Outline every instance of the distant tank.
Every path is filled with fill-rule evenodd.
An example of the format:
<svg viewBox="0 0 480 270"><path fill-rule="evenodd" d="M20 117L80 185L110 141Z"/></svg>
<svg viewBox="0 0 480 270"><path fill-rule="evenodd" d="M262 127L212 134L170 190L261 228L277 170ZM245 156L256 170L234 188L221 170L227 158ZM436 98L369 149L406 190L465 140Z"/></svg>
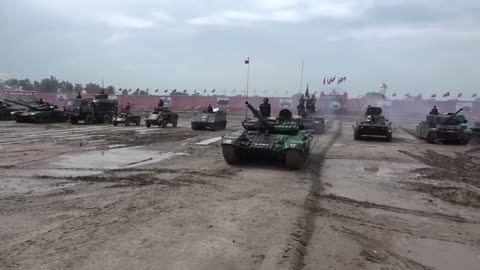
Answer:
<svg viewBox="0 0 480 270"><path fill-rule="evenodd" d="M294 118L298 123L301 129L305 129L310 130L315 134L322 134L325 130L325 120L324 116L317 112L316 111L316 105L315 107L316 101L314 94L311 98L307 97L307 99L301 98L297 107L298 116L294 117ZM306 105L305 103L306 100Z"/></svg>
<svg viewBox="0 0 480 270"><path fill-rule="evenodd" d="M206 112L194 112L191 122L191 126L192 130L222 130L226 128L227 122L226 116L227 116L226 112L222 112L215 108L212 113Z"/></svg>
<svg viewBox="0 0 480 270"><path fill-rule="evenodd" d="M451 143L468 144L468 143L472 137L472 132L468 130L466 125L467 121L464 116L458 114L464 109L459 109L457 112L438 115L427 115L426 120L419 123L416 127L416 135L420 138L425 139L429 143L434 143L438 142Z"/></svg>
<svg viewBox="0 0 480 270"><path fill-rule="evenodd" d="M354 140L360 140L364 136L380 136L384 137L388 141L392 141L392 123L382 115L383 110L379 107L368 107L365 114L360 121L356 121L353 126L354 132Z"/></svg>
<svg viewBox="0 0 480 270"><path fill-rule="evenodd" d="M246 119L242 122L244 130L237 130L222 137L221 141L223 157L228 164L238 164L250 158L257 158L276 159L285 162L286 167L290 169L300 169L303 165L308 155L312 139L311 132L306 130L300 130L299 124L293 120L291 112L287 109L283 109L275 120L267 120L252 106L246 101L247 106L256 118Z"/></svg>
<svg viewBox="0 0 480 270"><path fill-rule="evenodd" d="M65 122L66 118L63 110L59 110L54 106L47 104L33 104L29 105L19 102L11 100L5 99L7 101L11 103L26 107L27 109L26 111L16 112L12 112L13 117L17 123L48 123Z"/></svg>

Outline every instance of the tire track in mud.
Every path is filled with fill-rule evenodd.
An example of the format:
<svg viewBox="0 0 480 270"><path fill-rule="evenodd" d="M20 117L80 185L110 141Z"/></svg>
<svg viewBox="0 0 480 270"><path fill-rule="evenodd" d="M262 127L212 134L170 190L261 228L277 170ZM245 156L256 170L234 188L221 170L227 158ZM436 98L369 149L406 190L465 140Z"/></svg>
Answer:
<svg viewBox="0 0 480 270"><path fill-rule="evenodd" d="M317 206L319 202L320 196L319 196L323 189L322 183L320 178L322 166L324 162L324 158L331 147L341 136L342 132L342 122L339 120L337 125L332 124L333 127L337 129L333 131L332 136L325 147L318 153L310 153L306 168L304 169L311 181L309 192L303 206L302 213L297 219L295 226L291 233L291 236L286 246L282 255L283 260L278 263L276 269L280 269L299 270L303 268L306 251L313 234L314 228L314 220L317 210Z"/></svg>

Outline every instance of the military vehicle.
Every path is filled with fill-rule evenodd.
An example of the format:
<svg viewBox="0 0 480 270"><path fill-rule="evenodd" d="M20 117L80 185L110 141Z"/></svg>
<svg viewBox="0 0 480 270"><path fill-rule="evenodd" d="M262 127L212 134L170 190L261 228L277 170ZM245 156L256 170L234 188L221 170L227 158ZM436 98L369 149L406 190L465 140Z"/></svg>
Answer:
<svg viewBox="0 0 480 270"><path fill-rule="evenodd" d="M174 127L176 127L178 123L178 114L171 111L169 108L165 107L156 107L152 113L145 119L145 125L148 129L149 128L153 125L159 126L163 128L168 127L166 126L170 123Z"/></svg>
<svg viewBox="0 0 480 270"><path fill-rule="evenodd" d="M14 120L14 118L12 112L21 112L21 110L17 108L12 107L12 105L7 103L1 102L0 105L0 120Z"/></svg>
<svg viewBox="0 0 480 270"><path fill-rule="evenodd" d="M356 121L353 126L354 130L354 140L360 140L364 136L380 136L384 137L388 141L392 141L392 123L382 115L382 109L379 107L368 107L365 115L360 121Z"/></svg>
<svg viewBox="0 0 480 270"><path fill-rule="evenodd" d="M206 112L194 112L191 122L191 126L192 130L221 130L226 128L227 123L226 116L226 112L222 112L215 108L212 113Z"/></svg>
<svg viewBox="0 0 480 270"><path fill-rule="evenodd" d="M468 130L466 125L467 121L464 116L459 114L464 108L457 110L457 112L438 115L427 115L426 120L419 123L416 127L416 135L420 138L425 139L429 143L435 143L439 141L446 143L451 143L468 144L468 143L472 137L472 132Z"/></svg>
<svg viewBox="0 0 480 270"><path fill-rule="evenodd" d="M125 126L129 126L130 124L134 124L138 126L140 125L141 121L141 117L137 115L134 115L128 112L121 112L119 115L115 116L114 117L112 121L113 125L116 126L119 124L124 124Z"/></svg>
<svg viewBox="0 0 480 270"><path fill-rule="evenodd" d="M65 114L69 121L73 124L78 124L79 121L84 121L84 123L89 125L96 123L111 123L113 116L117 114L118 108L118 102L115 100L109 100L108 95L100 94L93 99L89 98L83 99L75 99L67 101L65 108Z"/></svg>
<svg viewBox="0 0 480 270"><path fill-rule="evenodd" d="M247 159L262 157L268 159L275 159L284 161L287 168L292 169L300 169L303 165L308 155L312 139L311 131L305 130L300 130L298 123L292 119L292 114L287 108L280 111L279 117L274 120L267 120L246 101L246 105L256 118L245 119L242 123L244 130L238 130L223 136L221 142L223 156L226 162L230 164L238 164Z"/></svg>
<svg viewBox="0 0 480 270"><path fill-rule="evenodd" d="M48 123L65 122L66 118L63 110L59 110L56 106L53 106L47 103L45 104L33 104L29 105L19 102L11 100L5 99L7 101L11 103L26 107L28 109L24 111L17 111L11 113L17 123Z"/></svg>

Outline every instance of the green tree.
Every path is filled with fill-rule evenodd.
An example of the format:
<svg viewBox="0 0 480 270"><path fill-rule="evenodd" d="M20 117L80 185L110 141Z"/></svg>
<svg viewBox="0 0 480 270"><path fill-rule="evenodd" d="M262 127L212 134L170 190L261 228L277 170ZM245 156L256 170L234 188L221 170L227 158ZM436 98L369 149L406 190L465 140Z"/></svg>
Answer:
<svg viewBox="0 0 480 270"><path fill-rule="evenodd" d="M13 78L9 79L8 78L5 82L5 85L11 88L18 88L19 86L19 81L17 79Z"/></svg>
<svg viewBox="0 0 480 270"><path fill-rule="evenodd" d="M59 84L59 89L61 93L73 93L74 88L73 84L67 81L61 81Z"/></svg>
<svg viewBox="0 0 480 270"><path fill-rule="evenodd" d="M82 84L75 84L74 87L74 92L76 93L80 93L82 90Z"/></svg>
<svg viewBox="0 0 480 270"><path fill-rule="evenodd" d="M129 94L127 89L123 89L121 94L124 95L128 95Z"/></svg>
<svg viewBox="0 0 480 270"><path fill-rule="evenodd" d="M20 87L24 90L33 90L33 85L30 81L29 79L22 79L24 80L19 80L18 83L19 87Z"/></svg>
<svg viewBox="0 0 480 270"><path fill-rule="evenodd" d="M40 88L40 82L39 82L35 80L33 83L33 87L36 91L37 90Z"/></svg>
<svg viewBox="0 0 480 270"><path fill-rule="evenodd" d="M59 82L55 77L51 76L48 78L42 79L39 85L38 91L41 92L57 92L59 88Z"/></svg>
<svg viewBox="0 0 480 270"><path fill-rule="evenodd" d="M86 83L85 89L87 93L95 93L101 88L100 85L93 83L88 83L87 85Z"/></svg>

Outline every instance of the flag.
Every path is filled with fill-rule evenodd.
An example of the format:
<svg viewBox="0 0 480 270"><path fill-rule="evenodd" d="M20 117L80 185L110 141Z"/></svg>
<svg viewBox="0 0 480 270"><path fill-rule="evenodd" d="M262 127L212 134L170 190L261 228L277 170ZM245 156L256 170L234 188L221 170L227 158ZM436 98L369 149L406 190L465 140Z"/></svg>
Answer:
<svg viewBox="0 0 480 270"><path fill-rule="evenodd" d="M204 94L207 90L208 89L204 89L203 93L204 91Z"/></svg>
<svg viewBox="0 0 480 270"><path fill-rule="evenodd" d="M197 90L195 88L194 93L197 93Z"/></svg>
<svg viewBox="0 0 480 270"><path fill-rule="evenodd" d="M248 57L245 61L245 64L249 64L250 61Z"/></svg>
<svg viewBox="0 0 480 270"><path fill-rule="evenodd" d="M129 89L128 92L131 92L131 89Z"/></svg>
<svg viewBox="0 0 480 270"><path fill-rule="evenodd" d="M447 97L451 94L447 91L444 95L443 93L443 97Z"/></svg>
<svg viewBox="0 0 480 270"><path fill-rule="evenodd" d="M178 90L174 89L173 88L172 93L176 93L177 91Z"/></svg>
<svg viewBox="0 0 480 270"><path fill-rule="evenodd" d="M187 93L187 89L184 89L183 93Z"/></svg>
<svg viewBox="0 0 480 270"><path fill-rule="evenodd" d="M166 89L162 92L167 93L168 91L168 89Z"/></svg>
<svg viewBox="0 0 480 270"><path fill-rule="evenodd" d="M146 91L147 92L150 90L147 88Z"/></svg>
<svg viewBox="0 0 480 270"><path fill-rule="evenodd" d="M477 96L476 92L475 94L472 95L473 98L476 98Z"/></svg>
<svg viewBox="0 0 480 270"><path fill-rule="evenodd" d="M462 97L462 93L460 93L457 95L457 99L458 98Z"/></svg>
<svg viewBox="0 0 480 270"><path fill-rule="evenodd" d="M307 83L307 86L305 94L306 97L309 98L309 87Z"/></svg>
<svg viewBox="0 0 480 270"><path fill-rule="evenodd" d="M119 88L118 91L121 92L122 90L122 88Z"/></svg>
<svg viewBox="0 0 480 270"><path fill-rule="evenodd" d="M215 91L215 89L214 89L210 92L214 93Z"/></svg>
<svg viewBox="0 0 480 270"><path fill-rule="evenodd" d="M406 92L405 97L409 97L410 95L411 94L407 93Z"/></svg>
<svg viewBox="0 0 480 270"><path fill-rule="evenodd" d="M155 92L158 92L159 89L156 89Z"/></svg>
<svg viewBox="0 0 480 270"><path fill-rule="evenodd" d="M334 82L336 80L336 76L335 76L332 78L332 82Z"/></svg>
<svg viewBox="0 0 480 270"><path fill-rule="evenodd" d="M140 90L141 89L137 88L136 92L139 92Z"/></svg>
<svg viewBox="0 0 480 270"><path fill-rule="evenodd" d="M397 93L396 95L396 92L392 94L392 97L396 97Z"/></svg>
<svg viewBox="0 0 480 270"><path fill-rule="evenodd" d="M431 95L431 98L436 98L436 93L435 93Z"/></svg>
<svg viewBox="0 0 480 270"><path fill-rule="evenodd" d="M323 82L324 86L326 83L326 78L324 77Z"/></svg>

